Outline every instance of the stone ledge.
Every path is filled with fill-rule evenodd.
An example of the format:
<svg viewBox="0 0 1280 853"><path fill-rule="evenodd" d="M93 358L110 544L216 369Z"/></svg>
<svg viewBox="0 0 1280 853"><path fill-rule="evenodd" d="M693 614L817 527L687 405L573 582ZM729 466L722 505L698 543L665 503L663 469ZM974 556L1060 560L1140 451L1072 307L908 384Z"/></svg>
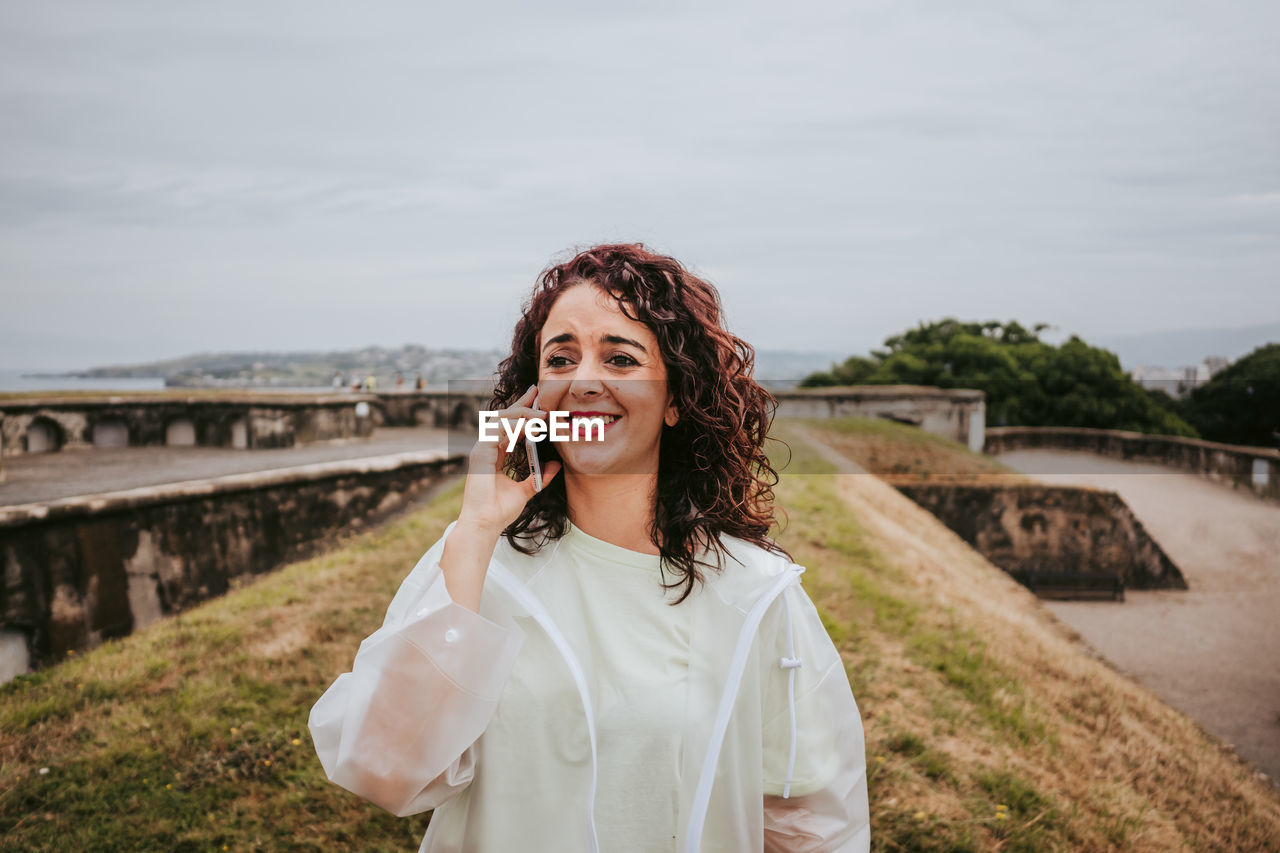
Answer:
<svg viewBox="0 0 1280 853"><path fill-rule="evenodd" d="M990 455L1024 449L1049 449L1083 451L1117 459L1145 461L1195 473L1238 489L1245 489L1263 500L1280 501L1280 449L1228 444L1184 437L1095 428L1009 426L987 428L982 451Z"/></svg>
<svg viewBox="0 0 1280 853"><path fill-rule="evenodd" d="M945 388L904 384L895 385L822 386L810 388L796 388L783 391L772 391L773 396L779 399L792 396L815 397L830 397L842 399L859 398L873 399L896 398L938 398L972 400L985 400L985 393L977 389L955 388Z"/></svg>
<svg viewBox="0 0 1280 853"><path fill-rule="evenodd" d="M258 489L303 483L337 477L391 471L407 465L443 462L451 458L446 451L422 451L311 464L149 486L115 492L76 496L49 501L0 507L0 529L38 522L70 519L107 512L132 510L157 504Z"/></svg>
<svg viewBox="0 0 1280 853"><path fill-rule="evenodd" d="M314 553L333 534L384 519L464 469L466 456L433 449L311 464L7 507L0 511L0 647L0 682L35 667L63 660L68 651L91 648L111 638L120 637L221 594L237 584Z"/></svg>

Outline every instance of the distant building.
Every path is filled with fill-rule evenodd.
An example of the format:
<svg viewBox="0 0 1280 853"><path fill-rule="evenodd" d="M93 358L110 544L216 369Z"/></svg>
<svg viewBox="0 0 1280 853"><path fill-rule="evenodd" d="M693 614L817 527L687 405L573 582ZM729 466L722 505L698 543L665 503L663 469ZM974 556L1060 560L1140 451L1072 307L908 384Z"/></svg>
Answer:
<svg viewBox="0 0 1280 853"><path fill-rule="evenodd" d="M1230 360L1224 357L1218 356L1209 356L1204 359L1203 364L1208 368L1210 377L1224 369L1230 364Z"/></svg>
<svg viewBox="0 0 1280 853"><path fill-rule="evenodd" d="M1182 398L1192 389L1209 381L1211 377L1229 365L1229 359L1219 356L1208 356L1199 365L1170 368L1142 365L1130 371L1130 375L1137 384L1144 388L1163 391L1176 398Z"/></svg>

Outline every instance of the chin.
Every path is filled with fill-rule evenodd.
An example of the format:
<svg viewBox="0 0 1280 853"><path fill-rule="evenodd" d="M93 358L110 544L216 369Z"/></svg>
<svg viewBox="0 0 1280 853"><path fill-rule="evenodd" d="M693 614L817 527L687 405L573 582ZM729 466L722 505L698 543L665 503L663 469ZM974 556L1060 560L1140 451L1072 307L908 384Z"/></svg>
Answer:
<svg viewBox="0 0 1280 853"><path fill-rule="evenodd" d="M575 454L571 460L562 452L561 457L566 469L574 474L587 476L650 473L644 469L640 460L620 458L613 454ZM653 471L657 470L655 463Z"/></svg>

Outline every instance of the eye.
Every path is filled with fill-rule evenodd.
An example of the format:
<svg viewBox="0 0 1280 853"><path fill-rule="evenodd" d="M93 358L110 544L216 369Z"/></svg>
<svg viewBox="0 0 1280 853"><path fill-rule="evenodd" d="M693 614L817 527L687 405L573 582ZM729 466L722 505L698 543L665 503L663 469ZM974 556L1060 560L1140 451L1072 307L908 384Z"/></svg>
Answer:
<svg viewBox="0 0 1280 853"><path fill-rule="evenodd" d="M639 366L639 362L627 354L617 353L609 358L606 363L619 367ZM570 359L562 355L551 355L545 360L544 365L550 368L563 367L570 363Z"/></svg>

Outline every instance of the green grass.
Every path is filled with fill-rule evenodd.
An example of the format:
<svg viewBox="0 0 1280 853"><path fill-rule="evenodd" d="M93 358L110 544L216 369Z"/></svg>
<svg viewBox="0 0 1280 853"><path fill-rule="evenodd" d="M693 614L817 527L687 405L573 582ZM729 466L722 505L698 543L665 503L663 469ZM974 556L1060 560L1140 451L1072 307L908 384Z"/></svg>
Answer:
<svg viewBox="0 0 1280 853"><path fill-rule="evenodd" d="M339 849L414 850L425 830L427 815L399 819L327 782L305 726L310 707L337 674L348 667L360 640L378 626L392 593L424 550L456 514L461 492L456 488L424 510L352 540L330 554L287 567L192 611L0 687L0 848L6 850L304 850L331 845ZM268 657L255 648L276 638L281 628L300 631L307 640L284 656Z"/></svg>
<svg viewBox="0 0 1280 853"><path fill-rule="evenodd" d="M1003 672L987 658L985 642L971 629L964 627L957 617L935 606L930 609L934 619L947 618L943 628L920 625L922 606L902 591L907 578L875 549L854 515L844 508L830 477L819 475L832 471L829 465L801 441L792 441L793 460L786 473L806 475L787 477L778 494L798 529L786 529L779 537L784 544L819 548L823 559L838 562L839 595L850 597L871 616L871 620L831 621L826 626L837 645L856 646L868 630L902 639L911 660L941 674L966 700L981 720L1020 742L1053 741L1053 736L1015 678ZM831 593L812 583L805 586L817 600ZM898 424L889 424L885 431L912 429ZM848 426L842 418L831 421L837 428ZM881 422L869 421L870 426L879 428Z"/></svg>
<svg viewBox="0 0 1280 853"><path fill-rule="evenodd" d="M290 566L172 619L0 688L0 850L416 850L428 817L397 818L326 781L305 726L311 706L337 675L348 669L359 642L379 625L391 596L412 566L460 510L461 483L422 509L339 543L331 552ZM888 851L1040 851L1142 847L1153 831L1178 824L1191 847L1229 849L1237 838L1210 824L1246 827L1239 839L1268 838L1263 818L1244 817L1252 802L1234 779L1165 777L1131 763L1085 780L1069 767L1058 733L1124 704L1099 687L1075 690L1068 710L1053 707L1036 682L1015 674L969 615L939 604L875 539L839 496L830 466L801 440L794 440L777 492L785 511L776 536L808 570L802 578L842 656L866 726L873 849ZM1176 814L1161 796L1177 796L1180 786L1200 791ZM1237 799L1208 794L1207 779ZM1133 716L1125 724L1136 732L1149 723ZM1211 768L1212 746L1195 744ZM786 461L785 448L770 446L779 460Z"/></svg>

